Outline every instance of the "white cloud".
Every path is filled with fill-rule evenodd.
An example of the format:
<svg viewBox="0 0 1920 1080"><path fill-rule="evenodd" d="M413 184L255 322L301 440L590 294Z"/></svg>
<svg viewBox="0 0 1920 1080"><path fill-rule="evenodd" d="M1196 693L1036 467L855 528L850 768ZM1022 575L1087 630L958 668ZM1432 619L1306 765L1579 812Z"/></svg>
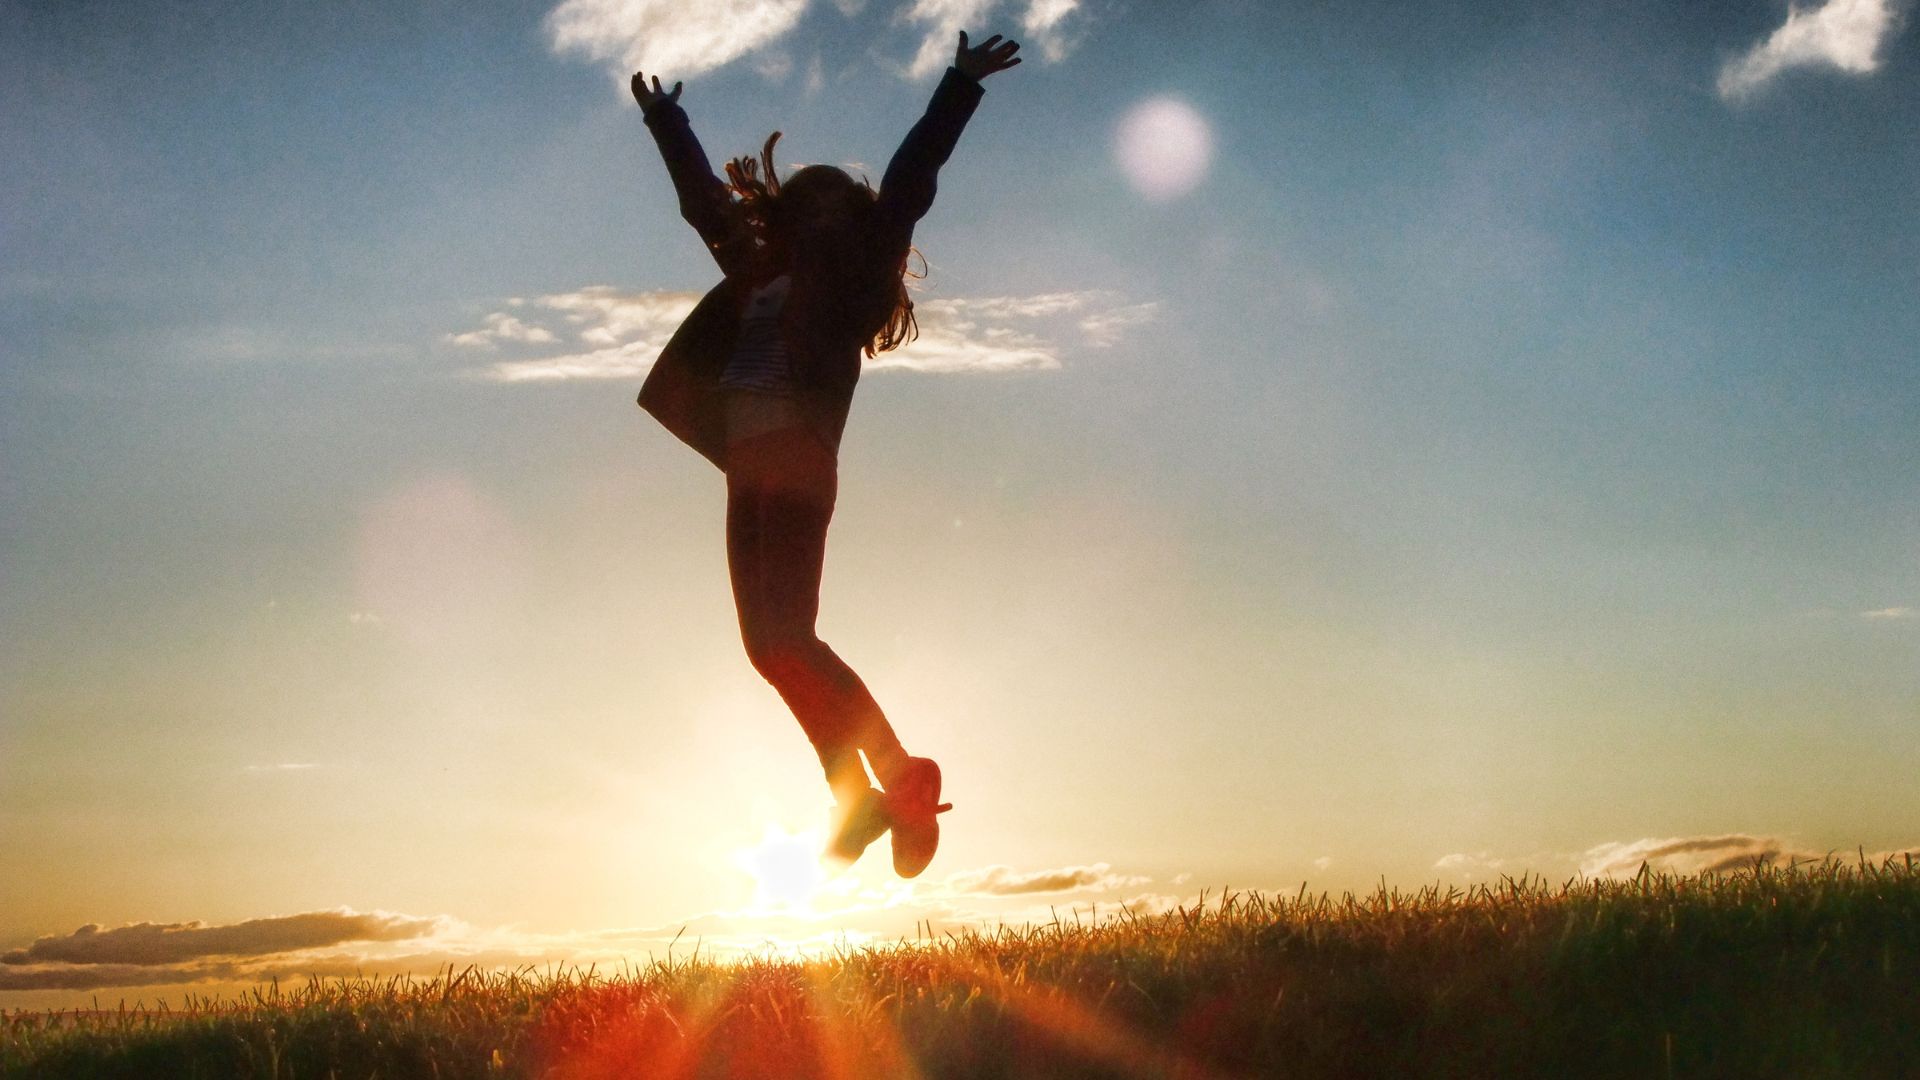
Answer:
<svg viewBox="0 0 1920 1080"><path fill-rule="evenodd" d="M666 290L627 294L605 286L589 286L581 289L510 302L538 322L530 323L498 312L488 315L483 329L464 334L447 334L447 340L460 345L475 344L467 339L487 335L504 320L524 329L516 337L487 336L483 343L490 349L505 341L523 344L563 343L574 348L565 353L499 361L480 371L482 378L509 383L590 378L620 378L644 375L669 336L699 300L698 293Z"/></svg>
<svg viewBox="0 0 1920 1080"><path fill-rule="evenodd" d="M608 286L589 286L572 292L543 296L533 302L539 306L559 312L576 328L580 339L589 345L608 346L628 343L638 336L669 335L691 311L701 295L688 291L659 290L639 293L622 293Z"/></svg>
<svg viewBox="0 0 1920 1080"><path fill-rule="evenodd" d="M660 74L665 83L714 69L774 41L792 29L806 9L808 0L702 0L698 4L669 0L565 0L548 14L545 24L555 53L582 53L590 60L607 63L622 81L635 69Z"/></svg>
<svg viewBox="0 0 1920 1080"><path fill-rule="evenodd" d="M1332 865L1333 859L1329 856L1322 856L1313 860L1312 864L1316 869L1324 871Z"/></svg>
<svg viewBox="0 0 1920 1080"><path fill-rule="evenodd" d="M1086 306L1090 301L1111 295L1092 291L1063 291L1023 297L1001 297L959 298L933 302L955 312L988 318L1001 319L1012 317L1031 318L1078 310Z"/></svg>
<svg viewBox="0 0 1920 1080"><path fill-rule="evenodd" d="M753 67L756 73L770 83L782 83L793 73L795 66L794 58L787 51L770 49L759 54L753 62Z"/></svg>
<svg viewBox="0 0 1920 1080"><path fill-rule="evenodd" d="M669 82L706 72L764 49L790 34L805 13L811 0L703 0L697 5L674 0L564 0L546 15L545 26L552 51L603 63L622 82L636 68ZM904 0L891 17L892 22L909 26L920 35L919 45L902 73L913 79L935 74L952 61L959 31L965 28L978 42L993 34L991 17L1003 6L1002 0ZM1084 0L1025 0L1019 7L1015 37L1049 63L1063 60L1078 46L1086 24ZM769 81L783 82L795 68L791 58L773 51L762 56L754 68ZM867 0L830 0L843 17L858 17L869 7Z"/></svg>
<svg viewBox="0 0 1920 1080"><path fill-rule="evenodd" d="M1879 67L1878 51L1898 24L1894 0L1830 0L1814 8L1790 6L1787 21L1762 42L1722 66L1716 86L1722 98L1729 101L1745 100L1786 70L1805 67L1825 67L1856 75L1870 74Z"/></svg>
<svg viewBox="0 0 1920 1080"><path fill-rule="evenodd" d="M1156 317L1159 305L1152 301L1135 304L1125 305L1089 313L1081 318L1079 326L1086 336L1089 344L1099 347L1109 347L1119 342L1124 335L1124 331L1151 321Z"/></svg>
<svg viewBox="0 0 1920 1080"><path fill-rule="evenodd" d="M1860 612L1860 617L1872 620L1900 620L1920 618L1920 609L1902 606L1897 606Z"/></svg>
<svg viewBox="0 0 1920 1080"><path fill-rule="evenodd" d="M999 0L913 0L896 16L896 20L925 28L921 44L906 70L908 77L919 78L941 71L950 63L956 48L959 30L973 30L984 23L986 15L998 6Z"/></svg>
<svg viewBox="0 0 1920 1080"><path fill-rule="evenodd" d="M454 344L466 347L494 348L500 342L548 343L555 340L552 334L544 328L527 324L515 317L503 312L497 312L487 315L481 328L467 333L447 335L447 340Z"/></svg>
<svg viewBox="0 0 1920 1080"><path fill-rule="evenodd" d="M1083 10L1079 0L1030 0L1021 21L1021 30L1040 49L1042 57L1051 62L1062 61L1078 43L1078 37L1068 19Z"/></svg>
<svg viewBox="0 0 1920 1080"><path fill-rule="evenodd" d="M972 319L951 301L929 301L916 305L918 337L901 348L881 354L865 362L869 371L900 370L930 373L997 372L1056 369L1062 366L1057 350L1050 341L1024 328Z"/></svg>
<svg viewBox="0 0 1920 1080"><path fill-rule="evenodd" d="M910 0L895 19L922 29L924 36L904 74L917 79L941 71L953 59L960 30L968 30L971 44L978 44L995 33L989 18L1000 6L1000 0ZM1011 36L1037 49L1041 58L1053 63L1065 59L1078 44L1084 9L1080 0L1028 0L1019 19L1019 33Z"/></svg>
<svg viewBox="0 0 1920 1080"><path fill-rule="evenodd" d="M1457 875L1469 881L1495 875L1508 865L1508 861L1487 851L1470 853L1452 853L1444 856L1435 862L1434 869L1450 874Z"/></svg>
<svg viewBox="0 0 1920 1080"><path fill-rule="evenodd" d="M1038 294L1024 297L953 298L923 301L915 305L920 336L908 345L868 361L869 370L902 370L934 373L1051 370L1062 366L1060 345L1044 331L1063 329L1060 316L1072 315L1083 345L1103 348L1116 342L1119 329L1152 319L1158 305L1151 303L1124 305L1116 294L1101 289Z"/></svg>
<svg viewBox="0 0 1920 1080"><path fill-rule="evenodd" d="M920 336L908 345L865 362L868 371L910 371L926 373L980 373L1060 369L1068 347L1104 348L1116 344L1126 330L1155 318L1158 306L1155 302L1129 303L1117 294L1101 289L1018 296L932 299L916 304ZM668 338L698 300L699 294L682 291L621 292L602 285L510 303L524 318L512 318L518 337L492 334L503 312L489 315L482 329L445 338L463 346L476 336L485 335L485 345L555 343L567 347L561 353L501 359L476 372L483 378L502 383L546 382L579 379L637 378L644 376Z"/></svg>
<svg viewBox="0 0 1920 1080"><path fill-rule="evenodd" d="M660 348L658 342L640 341L592 351L539 359L499 362L485 371L482 376L491 381L506 383L546 382L585 379L641 378L647 373Z"/></svg>

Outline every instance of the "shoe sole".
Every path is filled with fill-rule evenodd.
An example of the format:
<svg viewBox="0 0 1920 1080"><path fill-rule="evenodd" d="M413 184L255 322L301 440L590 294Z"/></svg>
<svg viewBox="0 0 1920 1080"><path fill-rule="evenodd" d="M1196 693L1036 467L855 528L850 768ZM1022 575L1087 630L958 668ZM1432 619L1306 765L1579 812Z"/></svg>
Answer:
<svg viewBox="0 0 1920 1080"><path fill-rule="evenodd" d="M925 769L932 775L925 805L932 807L930 812L898 816L890 814L893 836L892 850L895 873L902 878L916 878L931 862L938 849L940 829L937 815L952 808L952 803L939 803L942 779L938 765L929 760Z"/></svg>

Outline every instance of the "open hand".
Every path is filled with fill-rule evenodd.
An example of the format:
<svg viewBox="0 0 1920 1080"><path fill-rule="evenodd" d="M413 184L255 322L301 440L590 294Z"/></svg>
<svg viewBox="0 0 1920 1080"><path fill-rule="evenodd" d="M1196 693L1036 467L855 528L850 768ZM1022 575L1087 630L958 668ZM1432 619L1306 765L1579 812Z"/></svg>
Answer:
<svg viewBox="0 0 1920 1080"><path fill-rule="evenodd" d="M631 87L633 95L644 111L649 111L658 104L676 102L680 96L683 88L683 83L677 81L670 91L663 91L660 79L657 75L652 77L650 88L646 76L641 72L636 70L631 79Z"/></svg>
<svg viewBox="0 0 1920 1080"><path fill-rule="evenodd" d="M978 46L970 48L965 30L959 32L959 43L954 65L961 73L977 81L989 75L1018 65L1021 61L1015 54L1019 48L1019 44L1013 40L1002 41L1002 36L997 33Z"/></svg>

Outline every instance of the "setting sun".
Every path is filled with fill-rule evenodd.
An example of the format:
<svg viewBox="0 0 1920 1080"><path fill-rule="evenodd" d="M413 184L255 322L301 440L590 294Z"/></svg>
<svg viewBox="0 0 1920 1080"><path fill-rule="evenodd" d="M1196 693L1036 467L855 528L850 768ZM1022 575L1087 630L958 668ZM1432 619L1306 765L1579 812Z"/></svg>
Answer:
<svg viewBox="0 0 1920 1080"><path fill-rule="evenodd" d="M769 822L759 843L736 852L732 861L755 880L752 914L794 913L807 911L829 876L818 858L824 840L817 829L790 834L780 825Z"/></svg>

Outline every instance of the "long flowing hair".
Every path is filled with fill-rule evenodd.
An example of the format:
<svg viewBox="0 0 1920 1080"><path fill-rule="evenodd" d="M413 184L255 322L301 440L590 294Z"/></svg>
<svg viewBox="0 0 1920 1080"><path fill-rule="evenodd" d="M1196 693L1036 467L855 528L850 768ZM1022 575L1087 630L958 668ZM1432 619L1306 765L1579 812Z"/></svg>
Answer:
<svg viewBox="0 0 1920 1080"><path fill-rule="evenodd" d="M855 286L859 295L851 298L865 353L870 358L903 345L918 337L917 321L907 281L925 278L927 270L924 255L911 246L895 266L879 276L862 275ZM791 239L781 198L782 185L774 165L773 150L782 133L775 131L766 141L758 158L741 156L726 162L727 187L736 200L763 253L775 265L791 265L797 253L789 248ZM847 180L849 191L861 193L851 200L852 229L862 231L878 195L863 175L857 182L840 169L831 170ZM921 269L915 273L909 262L918 257Z"/></svg>

